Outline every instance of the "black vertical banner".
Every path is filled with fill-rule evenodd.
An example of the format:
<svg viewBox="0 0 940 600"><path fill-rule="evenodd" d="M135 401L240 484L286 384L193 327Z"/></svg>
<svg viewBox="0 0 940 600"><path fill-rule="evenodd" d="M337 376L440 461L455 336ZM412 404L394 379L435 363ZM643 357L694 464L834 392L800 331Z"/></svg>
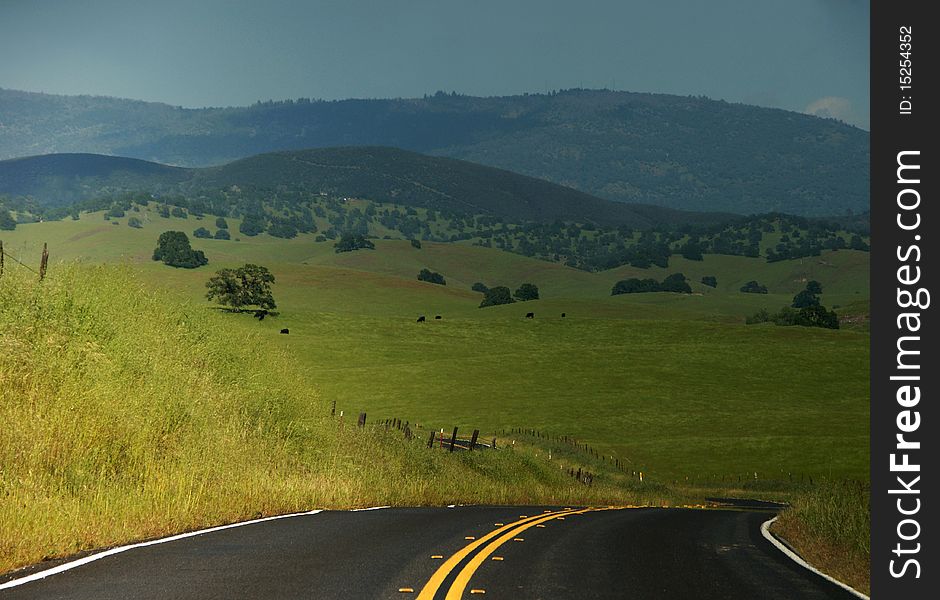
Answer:
<svg viewBox="0 0 940 600"><path fill-rule="evenodd" d="M940 270L936 249L940 228L936 191L940 168L935 111L940 110L935 92L938 67L936 48L940 24L929 15L928 2L872 2L871 21L871 194L872 249L871 262L871 478L872 486L871 587L873 599L937 598L940 582L937 546L940 536L936 527L939 501L935 492L940 450L940 413L935 406L940 392L940 362L934 349L940 341L931 294Z"/></svg>

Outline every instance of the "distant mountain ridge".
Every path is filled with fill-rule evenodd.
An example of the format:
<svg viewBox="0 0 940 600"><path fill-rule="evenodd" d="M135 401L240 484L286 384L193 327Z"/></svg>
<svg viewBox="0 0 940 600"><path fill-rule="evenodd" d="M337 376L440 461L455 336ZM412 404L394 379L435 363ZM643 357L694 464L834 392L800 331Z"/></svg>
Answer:
<svg viewBox="0 0 940 600"><path fill-rule="evenodd" d="M343 146L393 146L427 154L463 159L559 183L602 198L701 211L722 211L746 214L775 211L812 216L865 212L869 203L869 133L844 124L797 113L691 97L596 90L571 90L557 93L488 98L443 94L418 99L266 102L247 107L187 109L157 103L84 96L56 96L0 89L0 159L56 152L91 152L132 157L185 166L215 165L270 151Z"/></svg>
<svg viewBox="0 0 940 600"><path fill-rule="evenodd" d="M217 195L218 191L239 188L263 198L281 195L295 199L327 192L330 196L347 196L466 214L491 214L516 220L548 223L556 220L590 222L608 226L625 225L642 228L689 223L716 223L734 216L726 213L698 213L655 206L609 201L546 181L457 159L429 156L389 147L349 147L267 153L216 167L196 168L173 167L134 159L84 154L56 154L0 161L0 194L30 196L46 206L57 206L97 196L143 191L156 194Z"/></svg>

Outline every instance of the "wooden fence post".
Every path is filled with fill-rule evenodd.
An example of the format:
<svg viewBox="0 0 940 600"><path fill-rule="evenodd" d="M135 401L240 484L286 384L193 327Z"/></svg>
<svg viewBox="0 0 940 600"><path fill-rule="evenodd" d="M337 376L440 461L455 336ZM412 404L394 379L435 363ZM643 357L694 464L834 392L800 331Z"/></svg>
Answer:
<svg viewBox="0 0 940 600"><path fill-rule="evenodd" d="M436 432L432 430L430 434L430 435L427 446L429 449L433 448L434 439Z"/></svg>
<svg viewBox="0 0 940 600"><path fill-rule="evenodd" d="M44 280L47 268L48 260L48 254L47 245L48 244L44 243L39 272L40 281Z"/></svg>
<svg viewBox="0 0 940 600"><path fill-rule="evenodd" d="M454 450L457 437L458 427L454 427L453 433L452 436L450 443L449 452L453 452Z"/></svg>
<svg viewBox="0 0 940 600"><path fill-rule="evenodd" d="M471 440L470 442L469 449L471 452L474 448L478 438L479 433L479 429L475 429L472 434Z"/></svg>
<svg viewBox="0 0 940 600"><path fill-rule="evenodd" d="M336 409L336 402L334 399L331 404L331 417L335 417Z"/></svg>
<svg viewBox="0 0 940 600"><path fill-rule="evenodd" d="M492 441L492 445L491 447L492 449L496 449L497 445L497 439L495 436Z"/></svg>
<svg viewBox="0 0 940 600"><path fill-rule="evenodd" d="M363 412L359 414L358 423L358 427L362 428L365 426L366 420L366 414L367 413Z"/></svg>

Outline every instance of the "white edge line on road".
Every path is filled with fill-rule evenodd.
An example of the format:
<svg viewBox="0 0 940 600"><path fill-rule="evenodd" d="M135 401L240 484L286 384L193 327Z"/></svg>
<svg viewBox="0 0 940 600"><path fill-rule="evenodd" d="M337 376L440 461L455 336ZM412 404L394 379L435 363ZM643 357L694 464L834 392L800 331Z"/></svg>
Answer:
<svg viewBox="0 0 940 600"><path fill-rule="evenodd" d="M384 506L378 506L365 508L355 509L351 509L350 512L356 512L369 511L385 509L390 508L390 506L386 505Z"/></svg>
<svg viewBox="0 0 940 600"><path fill-rule="evenodd" d="M801 566L857 596L865 600L870 600L870 598L864 594L844 583L822 572L815 568L777 539L770 531L770 526L779 518L775 515L773 518L763 523L761 527L761 531L764 537L783 553Z"/></svg>
<svg viewBox="0 0 940 600"><path fill-rule="evenodd" d="M0 590L12 588L76 568L103 558L130 550L174 541L197 536L222 530L286 518L316 514L323 511L317 509L312 511L274 516L234 523L147 541L113 548L98 553L20 578L0 584Z"/></svg>

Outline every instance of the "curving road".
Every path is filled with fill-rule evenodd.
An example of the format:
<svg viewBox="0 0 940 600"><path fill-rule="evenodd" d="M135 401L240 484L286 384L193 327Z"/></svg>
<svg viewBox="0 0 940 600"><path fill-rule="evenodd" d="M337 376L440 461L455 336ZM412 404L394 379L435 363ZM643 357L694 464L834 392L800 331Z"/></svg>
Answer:
<svg viewBox="0 0 940 600"><path fill-rule="evenodd" d="M595 509L555 507L468 507L448 508L399 508L354 512L327 511L272 520L127 550L50 576L10 587L16 580L0 580L0 599L97 599L407 599L501 598L506 599L731 599L815 599L856 598L852 594L797 565L769 543L760 533L760 525L773 515L767 511L668 509Z"/></svg>

